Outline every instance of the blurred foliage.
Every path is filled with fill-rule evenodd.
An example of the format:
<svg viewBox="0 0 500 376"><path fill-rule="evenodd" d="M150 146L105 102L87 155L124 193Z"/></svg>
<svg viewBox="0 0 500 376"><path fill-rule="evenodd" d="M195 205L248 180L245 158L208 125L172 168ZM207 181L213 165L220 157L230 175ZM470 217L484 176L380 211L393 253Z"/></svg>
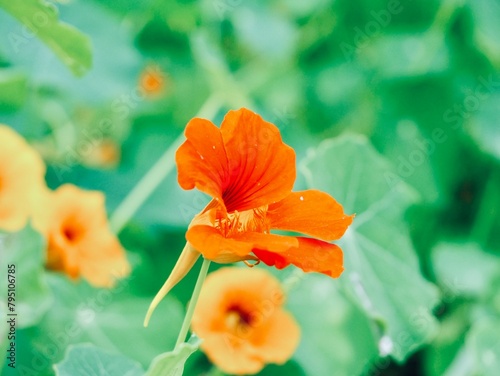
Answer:
<svg viewBox="0 0 500 376"><path fill-rule="evenodd" d="M284 366L269 365L260 375L496 375L500 366L500 125L500 63L499 26L500 6L496 0L440 0L418 1L278 0L269 1L215 0L67 1L22 0L22 7L0 0L0 122L15 128L37 148L49 165L46 182L53 188L67 182L105 192L111 216L154 163L178 143L186 122L194 116L207 116L218 125L227 109L247 106L278 126L286 142L295 148L301 168L295 188L315 187L332 193L357 218L343 242L347 270L338 281L315 275L298 277L292 269L275 274L289 286L289 308L302 326L303 340L294 358ZM119 234L134 268L133 276L103 298L105 292L51 273L40 273L41 260L17 258L15 262L28 268L18 277L34 289L26 292L26 311L37 308L39 317L23 314L27 327L18 329L18 365L24 374L53 375L52 365L57 363L60 376L84 350L106 365L111 357L146 370L154 357L172 348L196 274L184 279L154 315L151 328L142 329L142 320L150 299L166 278L181 250L187 225L208 200L203 194L178 188L174 170L166 177ZM199 375L214 372L206 358L198 352L187 361L185 375ZM35 248L39 237L27 229L13 237ZM68 345L89 342L94 346L70 347L66 360L61 363ZM145 84L144 77L153 77L159 85L153 90Z"/></svg>
<svg viewBox="0 0 500 376"><path fill-rule="evenodd" d="M120 374L130 376L142 376L144 372L138 364L120 355L109 354L90 344L84 344L69 347L65 360L55 366L56 375L61 376L85 376L91 374Z"/></svg>
<svg viewBox="0 0 500 376"><path fill-rule="evenodd" d="M23 328L32 326L38 323L49 308L52 302L52 298L46 278L43 265L45 259L44 250L45 239L29 226L15 234L0 234L2 236L1 245L11 251L4 257L2 257L3 265L15 265L15 277L22 280L23 284L16 289L16 302L19 304L17 309L19 316L17 323L17 328ZM4 281L8 281L7 268L3 268L0 272L0 278ZM0 292L3 296L7 296L7 284L0 285ZM23 265L19 269L17 265Z"/></svg>

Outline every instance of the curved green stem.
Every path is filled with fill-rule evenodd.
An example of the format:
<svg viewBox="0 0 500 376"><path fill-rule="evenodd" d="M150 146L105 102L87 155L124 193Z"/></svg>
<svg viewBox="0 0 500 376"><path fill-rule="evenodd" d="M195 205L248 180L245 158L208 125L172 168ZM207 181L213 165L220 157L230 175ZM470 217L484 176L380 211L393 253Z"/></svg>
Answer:
<svg viewBox="0 0 500 376"><path fill-rule="evenodd" d="M175 347L176 348L182 343L184 342L190 326L192 318L201 290L203 284L206 278L210 264L210 260L204 259L202 266L200 270L192 296L181 328L179 333Z"/></svg>

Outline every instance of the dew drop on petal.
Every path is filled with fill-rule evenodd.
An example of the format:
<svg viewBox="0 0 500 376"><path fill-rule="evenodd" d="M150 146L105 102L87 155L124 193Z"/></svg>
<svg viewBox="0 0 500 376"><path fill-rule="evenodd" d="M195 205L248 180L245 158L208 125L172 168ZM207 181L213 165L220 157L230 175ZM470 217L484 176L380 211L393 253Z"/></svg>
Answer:
<svg viewBox="0 0 500 376"><path fill-rule="evenodd" d="M303 201L304 201L304 197L302 196L300 196L300 200Z"/></svg>
<svg viewBox="0 0 500 376"><path fill-rule="evenodd" d="M203 155L201 155L200 153L200 157L203 161L204 159Z"/></svg>
<svg viewBox="0 0 500 376"><path fill-rule="evenodd" d="M212 147L215 151L216 147L214 144Z"/></svg>

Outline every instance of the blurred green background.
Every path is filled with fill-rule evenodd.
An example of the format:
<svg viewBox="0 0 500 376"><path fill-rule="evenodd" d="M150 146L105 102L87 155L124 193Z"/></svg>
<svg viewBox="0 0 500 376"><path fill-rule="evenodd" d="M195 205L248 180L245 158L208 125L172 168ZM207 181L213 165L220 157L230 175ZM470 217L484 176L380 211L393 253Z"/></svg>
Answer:
<svg viewBox="0 0 500 376"><path fill-rule="evenodd" d="M340 243L346 256L346 271L339 280L287 270L275 273L289 288L288 306L302 327L303 340L294 358L283 366L268 366L260 375L428 375L433 376L498 375L500 368L500 73L500 3L494 0L391 1L301 0L246 1L240 0L166 1L63 1L52 3L24 0L15 5L0 0L0 122L15 128L41 153L48 165L47 182L52 189L67 182L106 193L108 211L134 269L132 277L101 303L92 303L101 292L82 282L75 285L59 275L39 271L39 287L46 298L42 317L18 330L18 365L26 375L53 375L52 364L62 361L68 344L87 342L137 361L145 370L153 357L172 348L197 273L191 273L160 306L149 329L142 329L142 319L150 300L167 276L182 249L187 224L209 199L197 191L183 192L177 185L173 156L187 121L198 115L219 124L227 110L248 107L280 127L284 140L296 150L299 170L296 189L315 187L333 194L349 213L357 213L353 227ZM166 176L130 219L123 210L125 198L159 159ZM207 359L198 351L188 361L185 375L203 375L213 371ZM79 333L67 335L61 328L76 323ZM56 8L67 27L48 16ZM21 240L37 235L23 233Z"/></svg>

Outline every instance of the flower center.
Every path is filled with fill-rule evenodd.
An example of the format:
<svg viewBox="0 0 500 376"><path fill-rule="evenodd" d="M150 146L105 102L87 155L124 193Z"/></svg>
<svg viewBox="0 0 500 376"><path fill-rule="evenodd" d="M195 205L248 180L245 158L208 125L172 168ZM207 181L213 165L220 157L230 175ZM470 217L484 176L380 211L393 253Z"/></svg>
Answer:
<svg viewBox="0 0 500 376"><path fill-rule="evenodd" d="M250 313L246 312L245 310L238 306L232 306L226 311L226 315L225 322L227 328L237 336L242 337L248 335L254 322L253 318Z"/></svg>
<svg viewBox="0 0 500 376"><path fill-rule="evenodd" d="M62 233L66 240L71 243L75 243L76 242L82 238L84 233L84 229L80 226L78 224L72 223L66 223L62 228Z"/></svg>
<svg viewBox="0 0 500 376"><path fill-rule="evenodd" d="M266 217L267 215L267 205L258 208L244 211L241 212L235 211L231 213L224 214L220 212L217 213L214 226L219 230L220 230L225 237L230 237L243 232L250 232L269 233L270 229L269 223Z"/></svg>

